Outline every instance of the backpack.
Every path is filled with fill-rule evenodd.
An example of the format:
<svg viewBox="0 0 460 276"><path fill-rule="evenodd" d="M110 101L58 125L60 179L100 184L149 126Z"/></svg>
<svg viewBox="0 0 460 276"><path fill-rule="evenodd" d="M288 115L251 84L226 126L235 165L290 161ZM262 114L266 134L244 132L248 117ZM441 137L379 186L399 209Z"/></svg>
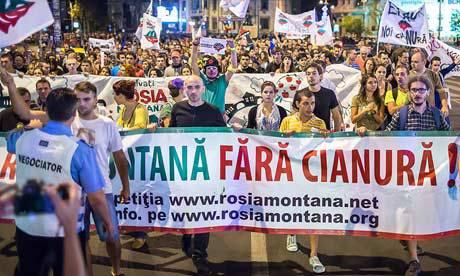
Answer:
<svg viewBox="0 0 460 276"><path fill-rule="evenodd" d="M409 106L404 106L404 107L400 109L399 118L399 125L398 130L405 130L407 123L408 114L408 110ZM436 130L439 130L441 126L441 121L440 119L441 113L439 109L435 107L430 107L433 109L435 124Z"/></svg>
<svg viewBox="0 0 460 276"><path fill-rule="evenodd" d="M384 121L381 126L380 129L381 130L385 130L387 126L391 121L392 120L392 116L390 114L387 106L385 106L385 112L384 110L385 117ZM396 104L396 100L398 95L398 87L396 87L391 90L392 95ZM385 98L387 93L389 93L390 91L386 91L384 96L384 100Z"/></svg>

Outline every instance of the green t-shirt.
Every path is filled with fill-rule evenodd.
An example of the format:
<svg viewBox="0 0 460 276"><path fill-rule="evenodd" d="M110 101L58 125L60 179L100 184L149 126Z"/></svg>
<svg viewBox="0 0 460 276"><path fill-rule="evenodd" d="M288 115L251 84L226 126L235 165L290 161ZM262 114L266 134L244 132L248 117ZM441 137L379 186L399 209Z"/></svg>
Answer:
<svg viewBox="0 0 460 276"><path fill-rule="evenodd" d="M213 82L209 81L206 75L200 72L200 76L205 86L205 91L202 96L202 99L208 103L213 105L217 107L222 113L225 111L225 95L228 84L225 77L225 74L223 74L218 77Z"/></svg>

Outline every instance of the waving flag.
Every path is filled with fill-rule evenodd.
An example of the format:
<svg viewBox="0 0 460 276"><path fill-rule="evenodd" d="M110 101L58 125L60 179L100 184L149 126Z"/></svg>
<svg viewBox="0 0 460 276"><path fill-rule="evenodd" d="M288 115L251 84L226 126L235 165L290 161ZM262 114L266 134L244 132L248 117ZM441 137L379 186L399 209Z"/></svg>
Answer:
<svg viewBox="0 0 460 276"><path fill-rule="evenodd" d="M140 20L140 22L136 31L135 35L138 39L140 41L142 37L143 18L144 17L141 17ZM153 0L151 0L150 3L145 12L145 14L153 15Z"/></svg>
<svg viewBox="0 0 460 276"><path fill-rule="evenodd" d="M160 39L160 35L162 27L162 23L161 19L152 16L148 14L144 14L143 18L142 35L141 39L140 40L142 49L160 49L159 43Z"/></svg>
<svg viewBox="0 0 460 276"><path fill-rule="evenodd" d="M28 1L22 0L0 0L0 48L15 44L20 42L32 34L52 24L54 20L47 0Z"/></svg>
<svg viewBox="0 0 460 276"><path fill-rule="evenodd" d="M220 7L222 8L226 8L228 9L238 17L241 18L245 18L249 4L250 0L221 0L220 3Z"/></svg>
<svg viewBox="0 0 460 276"><path fill-rule="evenodd" d="M322 17L320 21L315 22L315 33L314 37L315 41L315 45L321 46L330 45L333 43L333 35L331 23L330 18L328 14L328 9L325 5L323 8L323 12Z"/></svg>

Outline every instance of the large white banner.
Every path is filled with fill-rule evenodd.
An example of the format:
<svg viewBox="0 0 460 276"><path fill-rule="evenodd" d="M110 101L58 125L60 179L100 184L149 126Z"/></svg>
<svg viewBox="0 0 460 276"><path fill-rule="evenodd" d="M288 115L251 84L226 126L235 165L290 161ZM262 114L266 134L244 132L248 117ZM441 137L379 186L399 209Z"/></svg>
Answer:
<svg viewBox="0 0 460 276"><path fill-rule="evenodd" d="M47 0L38 0L33 2L19 1L0 1L0 48L6 47L20 42L29 36L52 24L54 20Z"/></svg>
<svg viewBox="0 0 460 276"><path fill-rule="evenodd" d="M419 9L410 11L405 11L401 9L392 1L388 1L386 4L381 16L378 37L379 43L388 43L413 47L427 48L430 40L425 5L422 5Z"/></svg>
<svg viewBox="0 0 460 276"><path fill-rule="evenodd" d="M455 48L450 46L443 42L437 39L433 39L429 45L429 49L431 53L430 59L435 56L441 57L441 69L443 69L454 63L455 58L460 57L460 49ZM446 75L446 78L456 76L460 76L460 66L457 65L450 73Z"/></svg>
<svg viewBox="0 0 460 276"><path fill-rule="evenodd" d="M228 86L225 99L226 107L226 113L229 123L237 122L243 125L247 124L247 116L251 107L261 102L260 88L263 82L267 80L274 82L278 90L276 102L290 112L293 97L296 91L307 86L305 73L271 74L234 74ZM98 89L98 97L106 102L113 117L117 116L117 107L113 99L113 83L121 79L130 79L135 81L135 99L146 106L153 120L158 116L163 105L167 102L169 96L168 81L177 77L161 78L137 78L115 77L75 75L71 76L62 76L49 79L52 87L68 87L73 88L78 82L87 80L93 83ZM348 130L353 128L350 120L351 98L359 92L360 71L343 65L331 65L327 67L325 77L332 81L336 87L336 95L342 106L343 117ZM25 76L23 78L15 77L15 85L27 88L32 94L32 98L36 100L38 96L35 90L35 84L39 77Z"/></svg>
<svg viewBox="0 0 460 276"><path fill-rule="evenodd" d="M149 229L162 231L190 233L234 230L261 231L265 233L282 233L375 236L399 239L427 239L460 234L460 214L458 188L458 132L428 132L418 135L386 132L373 136L361 138L349 133L335 133L329 139L306 133L287 138L276 132L259 132L251 130L236 133L227 128L203 128L177 129L171 128L152 133L127 132L122 135L124 150L129 162L129 174L131 193L130 204L120 204L120 182L112 161L110 175L114 185L115 202L120 225L126 229ZM0 181L12 182L14 177L14 156L4 154L4 148L0 147Z"/></svg>
<svg viewBox="0 0 460 276"><path fill-rule="evenodd" d="M293 38L303 38L308 35L314 34L315 30L316 15L314 10L309 11L304 13L295 15L286 13L281 11L280 9L276 8L276 11L274 25L274 31L287 34L288 37Z"/></svg>

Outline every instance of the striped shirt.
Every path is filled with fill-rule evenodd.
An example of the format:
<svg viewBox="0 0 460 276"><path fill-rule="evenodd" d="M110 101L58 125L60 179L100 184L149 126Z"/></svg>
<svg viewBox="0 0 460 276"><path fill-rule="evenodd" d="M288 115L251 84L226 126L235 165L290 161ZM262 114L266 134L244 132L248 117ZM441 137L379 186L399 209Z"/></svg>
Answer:
<svg viewBox="0 0 460 276"><path fill-rule="evenodd" d="M416 112L412 103L408 108L407 116L408 116L405 129L400 129L399 125L400 121L400 111L394 114L391 121L386 128L386 131L404 130L415 131L424 131L445 130L449 130L450 128L449 124L448 124L445 119L441 114L440 123L440 128L436 130L436 123L434 117L433 107L428 104L424 112L421 114Z"/></svg>
<svg viewBox="0 0 460 276"><path fill-rule="evenodd" d="M325 122L321 119L317 117L314 114L311 119L306 122L302 122L298 114L298 113L295 114L287 117L283 119L283 120L280 127L280 131L284 133L285 132L294 131L297 133L308 132L312 132L312 129L323 130L327 130Z"/></svg>

